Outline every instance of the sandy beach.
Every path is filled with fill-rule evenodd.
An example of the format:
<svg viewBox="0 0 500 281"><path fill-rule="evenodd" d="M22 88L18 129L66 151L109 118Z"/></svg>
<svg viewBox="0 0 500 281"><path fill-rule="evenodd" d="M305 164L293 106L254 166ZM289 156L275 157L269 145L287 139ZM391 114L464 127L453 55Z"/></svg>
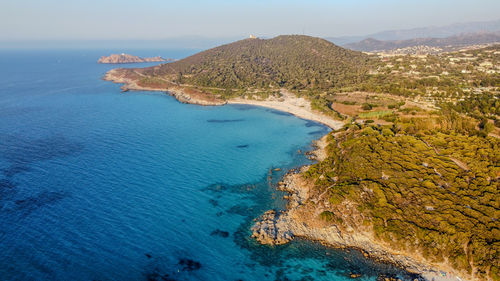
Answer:
<svg viewBox="0 0 500 281"><path fill-rule="evenodd" d="M263 100L258 100L238 98L229 100L227 104L243 104L260 106L270 108L281 111L287 112L301 118L318 122L323 124L335 130L341 128L345 124L341 121L337 120L311 109L310 102L303 98L295 95L283 89L281 91L282 97L277 98L273 97Z"/></svg>

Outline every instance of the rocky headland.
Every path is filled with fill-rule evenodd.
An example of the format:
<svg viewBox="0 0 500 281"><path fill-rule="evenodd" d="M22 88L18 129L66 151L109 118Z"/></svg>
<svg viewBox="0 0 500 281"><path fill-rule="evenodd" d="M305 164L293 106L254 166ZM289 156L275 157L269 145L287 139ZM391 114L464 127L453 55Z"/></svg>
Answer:
<svg viewBox="0 0 500 281"><path fill-rule="evenodd" d="M288 201L286 210L271 210L267 211L257 219L252 227L252 237L262 244L271 246L285 244L291 241L296 237L317 241L328 246L339 248L351 248L361 250L365 257L379 261L393 264L408 271L419 275L428 280L439 281L468 280L445 264L435 264L423 258L419 253L396 250L390 244L377 239L371 227L363 224L363 215L356 209L356 202L345 201L336 206L337 212L341 217L343 223L329 222L321 219L321 212L332 209L332 205L322 197L329 196L324 192L316 190L314 184L303 176L310 166L304 166L299 169L289 172L278 184L277 189L288 193L283 197ZM316 149L309 154L315 159L322 162L326 157L325 149L328 144L328 134L314 143Z"/></svg>
<svg viewBox="0 0 500 281"><path fill-rule="evenodd" d="M112 54L109 56L103 56L99 58L98 63L105 64L113 64L134 63L155 62L165 62L174 61L171 59L165 59L159 56L153 57L144 58L127 54L121 53L123 54Z"/></svg>
<svg viewBox="0 0 500 281"><path fill-rule="evenodd" d="M208 106L223 105L227 103L226 101L215 96L207 94L198 90L180 86L166 81L162 81L158 84L148 84L147 86L142 84L141 79L145 77L139 72L132 69L126 69L120 68L118 69L113 69L107 72L103 78L105 81L112 81L116 83L123 84L121 88L123 92L131 90L142 91L162 91L174 97L179 101L183 103L195 104L199 105Z"/></svg>

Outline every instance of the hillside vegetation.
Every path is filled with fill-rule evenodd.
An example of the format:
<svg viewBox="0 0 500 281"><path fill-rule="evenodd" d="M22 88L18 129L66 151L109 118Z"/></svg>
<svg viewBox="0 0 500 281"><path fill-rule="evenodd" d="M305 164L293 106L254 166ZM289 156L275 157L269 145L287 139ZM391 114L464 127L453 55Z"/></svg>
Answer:
<svg viewBox="0 0 500 281"><path fill-rule="evenodd" d="M282 87L290 89L298 89L313 88L326 89L338 86L344 86L348 83L359 82L368 69L367 65L370 58L362 53L348 50L337 46L330 42L319 38L297 35L289 35L266 39L246 39L204 51L179 61L144 70L144 75L159 77L182 84L189 84L203 87L228 88L232 89Z"/></svg>
<svg viewBox="0 0 500 281"><path fill-rule="evenodd" d="M347 201L356 205L364 220L360 225L371 225L377 237L390 243L394 249L420 253L427 259L434 262L445 262L455 268L480 279L500 280L500 198L499 194L500 160L500 140L492 137L482 137L477 134L464 135L450 129L446 120L436 120L445 125L429 130L415 124L416 120L405 120L390 126L380 126L352 124L330 140L327 159L313 166L306 172L306 176L314 181L319 193L328 192L330 209L322 213L321 217L341 226L345 224L341 218L345 216L343 210L336 208Z"/></svg>

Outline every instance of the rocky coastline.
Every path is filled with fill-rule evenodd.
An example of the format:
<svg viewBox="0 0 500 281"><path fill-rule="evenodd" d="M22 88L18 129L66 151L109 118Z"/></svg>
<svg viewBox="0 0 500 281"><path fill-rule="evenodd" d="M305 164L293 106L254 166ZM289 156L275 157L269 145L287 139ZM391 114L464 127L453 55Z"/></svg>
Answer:
<svg viewBox="0 0 500 281"><path fill-rule="evenodd" d="M350 202L342 202L345 213L343 218L348 227L332 222L326 222L320 218L320 214L327 209L328 200L320 200L323 195L312 189L313 185L302 176L309 166L304 166L297 170L289 171L278 184L277 189L288 193L284 198L288 201L286 210L271 210L267 211L257 219L251 229L253 238L262 244L274 246L288 243L296 237L317 241L327 246L338 248L351 248L360 250L364 256L381 262L390 263L412 273L419 275L425 280L442 281L463 281L468 279L443 264L434 264L424 259L417 253L411 253L395 250L386 243L382 242L375 238L370 228L360 224L360 214L355 209L355 205ZM326 136L315 142L316 148L311 154L318 160L322 160L325 154L324 150L327 144Z"/></svg>
<svg viewBox="0 0 500 281"><path fill-rule="evenodd" d="M227 102L218 98L193 89L189 89L170 83L166 86L158 87L151 87L139 85L137 77L132 76L130 75L131 69L123 69L119 68L117 69L113 69L107 72L103 78L105 80L124 85L121 86L122 92L126 92L131 90L140 91L159 91L164 92L176 98L179 102L207 106L215 106L227 104ZM140 76L140 73L132 73L136 76Z"/></svg>

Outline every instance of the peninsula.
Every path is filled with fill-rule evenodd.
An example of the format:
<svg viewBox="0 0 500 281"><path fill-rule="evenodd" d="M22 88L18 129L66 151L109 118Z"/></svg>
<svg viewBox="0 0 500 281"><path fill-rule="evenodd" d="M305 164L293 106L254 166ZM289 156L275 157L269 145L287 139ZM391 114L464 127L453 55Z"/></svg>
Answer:
<svg viewBox="0 0 500 281"><path fill-rule="evenodd" d="M371 55L341 48L323 39L306 36L291 35L266 39L246 39L211 49L172 63L145 68L113 69L105 75L104 79L124 84L123 90L142 90L165 91L182 102L204 105L218 105L241 103L270 107L323 123L334 130L316 143L318 148L315 152L317 163L285 176L278 188L287 191L288 210L271 210L262 215L252 228L253 236L262 243L274 245L286 243L296 237L312 239L337 247L359 248L368 256L399 265L430 280L500 280L500 141L499 137L500 115L500 73L497 69L500 59L500 46L435 55L393 56Z"/></svg>
<svg viewBox="0 0 500 281"><path fill-rule="evenodd" d="M98 63L105 64L113 64L134 63L155 62L162 62L173 61L173 59L165 59L159 56L146 58L142 58L137 56L135 56L128 54L123 53L121 54L112 54L109 56L103 56L99 58Z"/></svg>

